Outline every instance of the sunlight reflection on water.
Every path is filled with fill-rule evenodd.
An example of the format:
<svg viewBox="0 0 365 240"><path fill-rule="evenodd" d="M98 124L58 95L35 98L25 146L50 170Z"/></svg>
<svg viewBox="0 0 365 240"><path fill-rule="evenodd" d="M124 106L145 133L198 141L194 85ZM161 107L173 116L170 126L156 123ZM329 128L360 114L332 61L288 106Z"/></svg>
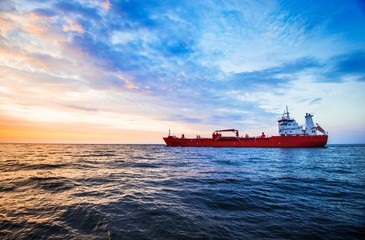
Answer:
<svg viewBox="0 0 365 240"><path fill-rule="evenodd" d="M104 239L113 238L133 239L138 238L156 239L177 238L200 238L221 239L244 238L331 238L340 236L357 238L364 235L363 225L365 221L364 196L364 176L365 164L362 157L365 152L365 146L333 146L321 149L261 149L203 148L166 148L161 145L57 145L35 144L1 144L0 187L0 238L38 238L42 236L54 238L74 238L87 237Z"/></svg>

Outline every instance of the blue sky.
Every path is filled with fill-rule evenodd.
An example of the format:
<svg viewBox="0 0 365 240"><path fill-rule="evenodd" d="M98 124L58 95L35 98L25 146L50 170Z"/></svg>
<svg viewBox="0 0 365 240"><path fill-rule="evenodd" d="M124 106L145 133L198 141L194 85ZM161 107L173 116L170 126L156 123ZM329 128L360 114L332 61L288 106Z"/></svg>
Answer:
<svg viewBox="0 0 365 240"><path fill-rule="evenodd" d="M73 135L72 142L122 142L162 143L161 137L166 135L170 128L174 134L210 136L211 131L222 128L236 128L251 135L260 135L262 130L271 135L277 134L276 122L287 104L293 117L303 125L305 112L315 113L314 120L330 133L329 143L365 143L365 93L365 3L359 0L303 1L197 1L87 0L71 1L5 0L0 3L0 122L4 128L25 129L35 126L41 131L53 132L55 136L47 140L46 136L30 141L68 141L67 138L57 139L57 129L64 131L65 126L83 137L79 139ZM13 141L26 141L20 136ZM91 131L95 136L85 134Z"/></svg>

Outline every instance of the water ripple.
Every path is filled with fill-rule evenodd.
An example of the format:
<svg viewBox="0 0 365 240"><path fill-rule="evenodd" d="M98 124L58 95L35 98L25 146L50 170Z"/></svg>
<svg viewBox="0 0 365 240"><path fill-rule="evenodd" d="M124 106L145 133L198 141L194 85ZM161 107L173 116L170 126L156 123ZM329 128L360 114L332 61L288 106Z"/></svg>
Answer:
<svg viewBox="0 0 365 240"><path fill-rule="evenodd" d="M362 157L365 153L365 146L331 146L321 149L278 149L194 148L167 148L161 145L58 145L36 144L0 144L0 238L5 239L269 239L363 239L365 235L365 162Z"/></svg>

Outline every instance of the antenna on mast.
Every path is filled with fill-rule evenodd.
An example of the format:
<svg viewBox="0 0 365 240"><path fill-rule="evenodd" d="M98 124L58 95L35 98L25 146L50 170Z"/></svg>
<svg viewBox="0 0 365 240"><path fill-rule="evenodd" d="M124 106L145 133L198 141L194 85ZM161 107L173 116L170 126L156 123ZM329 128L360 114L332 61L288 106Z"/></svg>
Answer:
<svg viewBox="0 0 365 240"><path fill-rule="evenodd" d="M286 110L284 112L283 116L286 115L286 118L289 119L290 119L289 114L288 107L286 104Z"/></svg>

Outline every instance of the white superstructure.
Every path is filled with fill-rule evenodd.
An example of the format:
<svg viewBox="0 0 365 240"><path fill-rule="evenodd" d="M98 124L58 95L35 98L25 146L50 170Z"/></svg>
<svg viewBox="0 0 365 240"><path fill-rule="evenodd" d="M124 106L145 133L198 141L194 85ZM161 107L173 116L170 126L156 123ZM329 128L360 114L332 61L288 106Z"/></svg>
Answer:
<svg viewBox="0 0 365 240"><path fill-rule="evenodd" d="M313 115L309 113L306 113L305 118L305 122L306 124L304 129L303 126L298 125L298 124L295 119L291 118L289 114L288 107L286 107L286 109L283 114L281 118L278 121L279 135L282 136L303 135L317 135L317 130L321 131L324 134L326 134L324 130L317 124L317 126L314 125L313 118L312 120Z"/></svg>
<svg viewBox="0 0 365 240"><path fill-rule="evenodd" d="M299 135L303 134L302 126L299 126L297 122L292 118L290 118L288 108L287 106L285 111L284 112L281 119L278 120L279 135L281 136L292 135Z"/></svg>

